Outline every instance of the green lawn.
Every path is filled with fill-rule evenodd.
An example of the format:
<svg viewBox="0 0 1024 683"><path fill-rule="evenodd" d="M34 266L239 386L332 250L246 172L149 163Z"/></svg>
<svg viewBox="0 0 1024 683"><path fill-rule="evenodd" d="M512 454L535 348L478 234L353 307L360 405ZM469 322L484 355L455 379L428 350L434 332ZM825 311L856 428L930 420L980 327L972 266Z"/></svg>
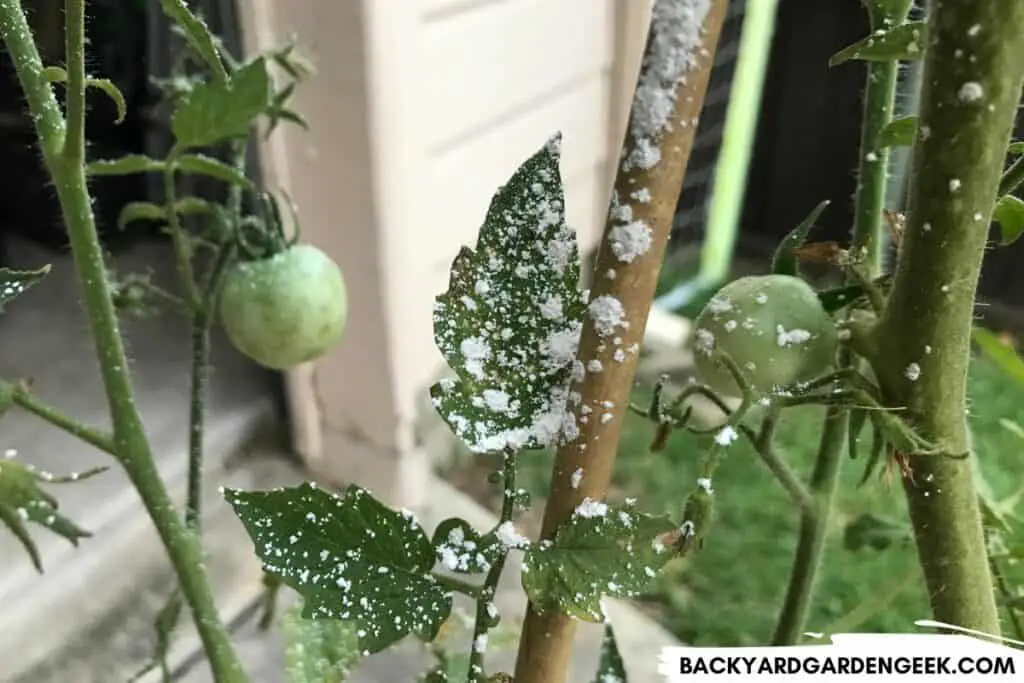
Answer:
<svg viewBox="0 0 1024 683"><path fill-rule="evenodd" d="M770 638L790 569L796 538L797 515L787 496L747 444L738 441L715 477L716 521L704 548L689 561L672 564L660 578L647 602L659 618L686 642L711 645L763 644ZM930 617L912 546L904 545L882 550L845 550L842 541L845 524L865 511L902 524L906 514L903 493L897 482L890 490L878 478L857 489L864 461L845 461L841 486L814 606L807 627L809 631L833 631L836 626L851 631L907 632L915 620ZM677 432L664 453L652 454L648 449L652 427L631 415L625 429L615 476L615 497L636 496L645 510L678 516L695 479L701 456L707 447L707 439ZM977 451L984 474L999 498L1012 495L1024 479L1021 441L997 423L1000 417L1021 415L1024 388L1011 383L987 359L977 359L971 373L971 417ZM779 445L792 465L806 474L818 440L821 410L812 408L789 414L779 430ZM539 497L544 496L551 457L524 457L521 482ZM638 389L638 403L646 390Z"/></svg>

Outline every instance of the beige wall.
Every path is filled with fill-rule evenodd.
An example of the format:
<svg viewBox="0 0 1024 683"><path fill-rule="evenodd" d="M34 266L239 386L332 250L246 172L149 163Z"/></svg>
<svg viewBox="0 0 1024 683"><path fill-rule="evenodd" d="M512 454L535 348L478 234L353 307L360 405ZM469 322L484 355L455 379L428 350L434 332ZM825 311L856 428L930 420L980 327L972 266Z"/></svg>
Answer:
<svg viewBox="0 0 1024 683"><path fill-rule="evenodd" d="M432 341L432 299L446 288L449 263L462 244L472 244L494 190L557 129L564 133L563 169L569 218L585 248L594 244L603 221L614 158L624 122L623 93L631 92L643 39L645 3L626 0L323 0L283 4L272 0L250 0L245 34L251 50L296 33L318 67L318 76L300 91L296 104L311 124L311 133L291 129L264 147L261 161L272 182L288 188L300 207L305 238L327 250L343 265L352 294L351 318L344 342L328 357L288 376L299 451L323 474L364 483L386 496L410 501L428 464L415 443L413 426L427 388L444 367Z"/></svg>

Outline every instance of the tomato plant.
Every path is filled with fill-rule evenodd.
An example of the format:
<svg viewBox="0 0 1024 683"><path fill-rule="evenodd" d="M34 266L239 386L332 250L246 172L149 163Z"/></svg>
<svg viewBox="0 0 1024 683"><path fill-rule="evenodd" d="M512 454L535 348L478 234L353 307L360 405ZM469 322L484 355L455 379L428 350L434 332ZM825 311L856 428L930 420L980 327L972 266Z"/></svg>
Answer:
<svg viewBox="0 0 1024 683"><path fill-rule="evenodd" d="M701 380L716 391L726 395L738 395L742 393L723 357L727 354L752 390L760 394L812 379L826 371L834 363L838 342L837 330L831 318L822 306L816 293L807 283L798 277L778 274L740 278L724 286L707 304L696 320L695 343L695 364Z"/></svg>
<svg viewBox="0 0 1024 683"><path fill-rule="evenodd" d="M308 244L290 246L267 258L239 262L226 274L219 302L221 322L229 338L237 349L265 367L283 370L320 357L340 339L347 316L347 292L342 272L338 265L320 249Z"/></svg>

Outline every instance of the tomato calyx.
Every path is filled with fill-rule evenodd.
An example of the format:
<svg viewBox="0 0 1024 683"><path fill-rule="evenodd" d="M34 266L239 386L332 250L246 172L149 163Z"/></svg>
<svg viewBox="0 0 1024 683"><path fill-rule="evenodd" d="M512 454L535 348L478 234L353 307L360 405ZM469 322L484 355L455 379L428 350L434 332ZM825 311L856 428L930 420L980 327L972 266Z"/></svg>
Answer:
<svg viewBox="0 0 1024 683"><path fill-rule="evenodd" d="M240 222L235 236L240 252L241 260L254 261L268 259L286 251L300 242L301 230L295 205L285 193L294 232L290 235L286 235L278 201L275 196L269 193L260 193L260 213L246 216Z"/></svg>

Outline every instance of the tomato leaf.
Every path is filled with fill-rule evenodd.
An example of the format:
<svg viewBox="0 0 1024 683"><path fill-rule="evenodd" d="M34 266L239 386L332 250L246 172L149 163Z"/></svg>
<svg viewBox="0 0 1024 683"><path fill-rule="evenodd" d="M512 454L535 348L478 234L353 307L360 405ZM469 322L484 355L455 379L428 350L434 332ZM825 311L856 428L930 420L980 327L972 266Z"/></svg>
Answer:
<svg viewBox="0 0 1024 683"><path fill-rule="evenodd" d="M220 79L227 75L218 49L216 37L203 20L192 12L185 0L160 0L161 10L182 29L182 33L191 48L211 69Z"/></svg>
<svg viewBox="0 0 1024 683"><path fill-rule="evenodd" d="M184 148L205 147L224 140L247 136L255 118L266 111L270 103L270 83L264 59L260 56L234 72L226 82L207 82L196 85L178 104L172 119L172 130L178 145Z"/></svg>
<svg viewBox="0 0 1024 683"><path fill-rule="evenodd" d="M0 313L2 313L6 304L40 281L50 272L50 265L46 265L36 271L18 271L0 267Z"/></svg>
<svg viewBox="0 0 1024 683"><path fill-rule="evenodd" d="M345 681L361 657L361 651L356 627L352 623L338 620L314 620L302 618L301 607L297 606L287 611L284 616L282 628L285 639L285 670L289 683L323 683L327 681Z"/></svg>
<svg viewBox="0 0 1024 683"><path fill-rule="evenodd" d="M87 174L93 176L120 176L138 173L155 172L163 172L166 166L164 161L156 159L140 154L131 154L115 159L96 160L87 164L86 169Z"/></svg>
<svg viewBox="0 0 1024 683"><path fill-rule="evenodd" d="M116 123L121 124L127 116L127 105L124 95L114 83L108 79L87 77L85 86L97 88L102 91L112 100L115 105L117 113ZM49 83L66 83L68 77L65 68L57 66L50 66L43 69L43 76Z"/></svg>
<svg viewBox="0 0 1024 683"><path fill-rule="evenodd" d="M613 506L588 500L557 531L554 539L530 546L524 556L523 586L531 602L541 611L558 610L585 621L600 622L603 618L600 603L603 596L632 597L643 591L655 575L674 556L658 539L676 527L667 517L643 514L628 506Z"/></svg>
<svg viewBox="0 0 1024 683"><path fill-rule="evenodd" d="M1014 381L1024 385L1024 360L1014 350L1011 346L1002 342L997 335L988 330L975 326L972 331L972 338L974 342L989 359L994 362L1002 372Z"/></svg>
<svg viewBox="0 0 1024 683"><path fill-rule="evenodd" d="M80 539L90 537L91 533L80 528L72 521L59 513L57 500L41 488L40 484L45 482L58 483L83 480L105 470L105 468L97 468L84 473L60 477L34 469L11 458L0 460L0 520L24 547L37 571L43 573L42 561L37 548L27 529L26 522L31 522L46 528L77 546Z"/></svg>
<svg viewBox="0 0 1024 683"><path fill-rule="evenodd" d="M452 595L429 574L437 559L429 539L416 521L383 505L362 488L351 484L342 495L335 495L306 482L298 487L261 491L224 490L224 496L247 529L266 572L274 574L304 597L303 617L309 619L329 619L349 621L358 629L359 650L373 653L384 649L413 632L426 640L433 639L452 609Z"/></svg>
<svg viewBox="0 0 1024 683"><path fill-rule="evenodd" d="M776 274L792 275L796 276L798 272L798 263L794 251L803 245L810 231L830 203L828 199L818 204L803 220L800 224L784 237L777 248L772 261L772 272Z"/></svg>
<svg viewBox="0 0 1024 683"><path fill-rule="evenodd" d="M457 518L449 518L438 524L433 537L432 544L437 554L438 560L448 571L466 574L478 574L488 572L498 557L504 552L505 548L494 532L484 535L479 534L467 521Z"/></svg>
<svg viewBox="0 0 1024 683"><path fill-rule="evenodd" d="M908 146L913 145L918 129L918 116L907 116L894 119L879 131L876 143L876 148L881 149L889 147Z"/></svg>
<svg viewBox="0 0 1024 683"><path fill-rule="evenodd" d="M130 202L123 207L118 219L118 228L123 231L130 223L138 221L145 221L164 222L168 220L167 207L148 202ZM179 215L211 215L217 212L217 205L197 197L183 197L175 202L175 212Z"/></svg>
<svg viewBox="0 0 1024 683"><path fill-rule="evenodd" d="M829 61L829 66L835 66L851 60L882 61L902 60L906 61L919 60L922 56L924 47L927 43L927 26L925 22L909 22L887 30L880 30L836 53Z"/></svg>
<svg viewBox="0 0 1024 683"><path fill-rule="evenodd" d="M605 683L612 681L619 683L628 683L625 666L619 650L612 626L610 622L605 624L597 671L593 683Z"/></svg>
<svg viewBox="0 0 1024 683"><path fill-rule="evenodd" d="M241 171L215 158L199 154L181 155L177 162L177 167L181 172L207 176L249 189L255 188L253 182Z"/></svg>
<svg viewBox="0 0 1024 683"><path fill-rule="evenodd" d="M569 385L575 360L585 301L577 286L581 267L575 235L566 224L563 187L559 169L560 134L527 160L495 195L479 233L476 249L462 248L452 266L448 291L437 297L434 312L434 340L457 378L443 380L430 388L434 406L453 430L475 454L506 449L540 449L557 443L563 434Z"/></svg>
<svg viewBox="0 0 1024 683"><path fill-rule="evenodd" d="M995 206L992 219L1000 225L1001 234L1000 245L1005 246L1013 243L1024 234L1024 201L1015 196L1007 194L999 198Z"/></svg>

